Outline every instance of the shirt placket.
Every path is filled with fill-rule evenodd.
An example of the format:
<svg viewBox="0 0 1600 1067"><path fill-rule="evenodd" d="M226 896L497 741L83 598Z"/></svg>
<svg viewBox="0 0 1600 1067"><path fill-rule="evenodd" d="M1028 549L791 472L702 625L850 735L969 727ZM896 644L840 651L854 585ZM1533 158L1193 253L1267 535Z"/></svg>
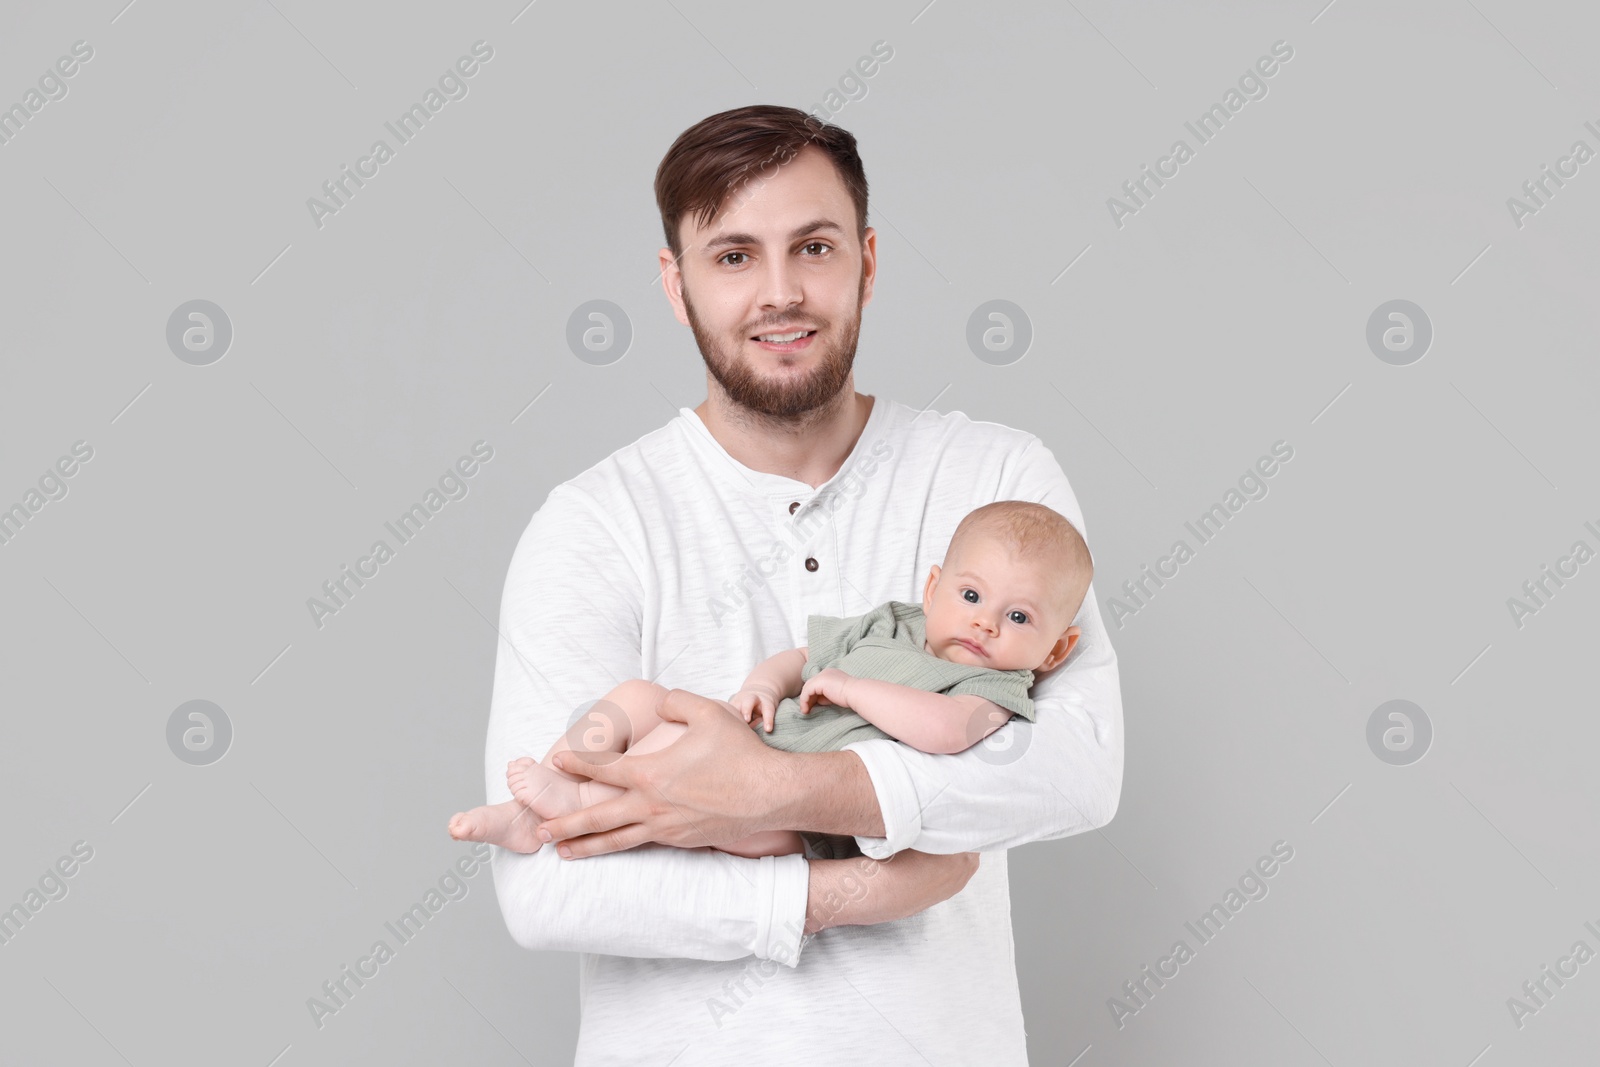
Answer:
<svg viewBox="0 0 1600 1067"><path fill-rule="evenodd" d="M812 614L842 616L842 561L839 556L837 531L833 515L828 514L822 498L813 490L775 498L772 505L776 511L777 525L790 551L784 565L788 574L790 596L786 599L790 626L801 642L805 641L807 617Z"/></svg>

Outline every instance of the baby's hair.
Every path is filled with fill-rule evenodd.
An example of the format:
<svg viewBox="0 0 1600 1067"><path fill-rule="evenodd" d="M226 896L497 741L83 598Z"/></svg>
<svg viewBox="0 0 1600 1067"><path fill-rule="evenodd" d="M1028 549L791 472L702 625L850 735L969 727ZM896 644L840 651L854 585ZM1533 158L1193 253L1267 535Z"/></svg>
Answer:
<svg viewBox="0 0 1600 1067"><path fill-rule="evenodd" d="M1069 619L1074 616L1085 595L1093 573L1092 555L1081 535L1071 522L1054 510L1041 504L1018 500L1003 500L980 506L967 514L957 526L946 553L947 565L954 559L959 548L970 539L986 537L1001 541L1017 556L1039 562L1052 577L1057 606Z"/></svg>

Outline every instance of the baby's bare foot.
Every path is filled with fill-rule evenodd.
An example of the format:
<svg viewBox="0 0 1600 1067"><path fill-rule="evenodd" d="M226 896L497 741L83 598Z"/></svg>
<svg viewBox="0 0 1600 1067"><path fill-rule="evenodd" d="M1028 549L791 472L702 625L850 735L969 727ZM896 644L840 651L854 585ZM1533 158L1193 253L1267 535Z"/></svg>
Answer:
<svg viewBox="0 0 1600 1067"><path fill-rule="evenodd" d="M516 801L479 807L453 815L448 826L450 836L457 840L483 841L520 853L531 853L537 851L541 844L535 832L540 819L538 815Z"/></svg>
<svg viewBox="0 0 1600 1067"><path fill-rule="evenodd" d="M507 779L508 786L516 799L543 819L553 818L567 814L583 806L579 793L579 783L566 778L529 757L524 757L508 764Z"/></svg>

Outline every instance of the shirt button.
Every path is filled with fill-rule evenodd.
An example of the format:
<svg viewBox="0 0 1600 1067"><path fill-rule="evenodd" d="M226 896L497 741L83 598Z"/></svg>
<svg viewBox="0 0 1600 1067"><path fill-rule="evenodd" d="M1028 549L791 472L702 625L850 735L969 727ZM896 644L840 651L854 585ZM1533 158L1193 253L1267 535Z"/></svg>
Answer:
<svg viewBox="0 0 1600 1067"><path fill-rule="evenodd" d="M819 565L818 561L813 557L808 557L805 561L805 566L808 571L814 572L818 569Z"/></svg>
<svg viewBox="0 0 1600 1067"><path fill-rule="evenodd" d="M788 510L791 515L795 513L800 508L800 502L794 500L789 506Z"/></svg>

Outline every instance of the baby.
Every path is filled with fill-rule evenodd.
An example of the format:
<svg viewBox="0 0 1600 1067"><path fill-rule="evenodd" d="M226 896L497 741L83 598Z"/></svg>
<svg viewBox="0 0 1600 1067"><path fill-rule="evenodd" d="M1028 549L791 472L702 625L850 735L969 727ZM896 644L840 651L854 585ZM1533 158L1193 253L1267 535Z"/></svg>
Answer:
<svg viewBox="0 0 1600 1067"><path fill-rule="evenodd" d="M779 653L758 665L723 707L754 727L767 745L789 751L833 751L857 741L889 737L928 753L959 753L995 731L1015 713L1031 723L1036 716L1028 692L1036 677L1065 661L1081 632L1072 624L1092 577L1092 557L1077 530L1056 511L1034 502L1000 501L974 509L956 527L942 567L931 566L919 606L892 600L859 617L808 616L808 645ZM526 756L508 764L507 781L515 800L455 814L448 824L453 839L489 842L523 854L537 850L536 824L622 794L623 789L557 770L551 759L569 749L640 754L665 748L688 728L657 715L667 688L644 680L630 680L613 689L553 745L540 764ZM787 830L762 832L723 846L722 851L749 857L802 852L812 840Z"/></svg>

